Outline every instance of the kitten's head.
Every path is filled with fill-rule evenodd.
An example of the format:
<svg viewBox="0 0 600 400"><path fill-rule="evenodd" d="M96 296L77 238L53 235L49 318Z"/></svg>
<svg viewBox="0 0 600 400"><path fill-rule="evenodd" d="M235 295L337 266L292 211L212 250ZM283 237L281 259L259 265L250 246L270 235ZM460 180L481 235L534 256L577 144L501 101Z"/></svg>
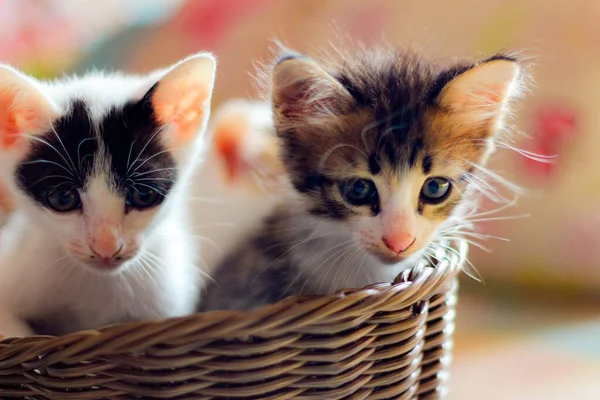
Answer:
<svg viewBox="0 0 600 400"><path fill-rule="evenodd" d="M128 76L117 74L93 74L52 82L38 81L8 66L0 65L0 171L5 177L17 201L17 206L53 240L57 240L67 254L80 263L100 271L116 271L120 265L137 256L157 221L161 218L191 169L201 143L200 137L208 118L216 65L211 54L198 54L163 70L156 71L146 76Z"/></svg>
<svg viewBox="0 0 600 400"><path fill-rule="evenodd" d="M272 101L277 134L281 138L283 159L295 189L305 201L309 212L319 220L333 223L334 228L352 235L362 248L385 263L396 263L423 250L433 239L443 223L463 212L477 168L486 162L496 134L502 129L509 103L518 93L521 69L518 61L511 56L497 55L477 63L460 65L444 70L426 62L413 52L396 53L383 51L371 51L348 57L340 64L324 66L304 56L290 55L284 57L275 65L272 76Z"/></svg>

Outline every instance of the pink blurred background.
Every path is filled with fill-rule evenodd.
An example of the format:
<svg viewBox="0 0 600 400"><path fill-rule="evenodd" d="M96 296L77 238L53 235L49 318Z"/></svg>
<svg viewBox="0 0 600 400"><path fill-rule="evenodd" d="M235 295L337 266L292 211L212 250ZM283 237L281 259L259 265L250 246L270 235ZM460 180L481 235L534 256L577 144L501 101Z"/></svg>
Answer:
<svg viewBox="0 0 600 400"><path fill-rule="evenodd" d="M384 39L395 45L412 44L422 48L428 55L446 61L458 56L480 57L505 48L525 50L533 59L536 84L517 113L517 147L541 154L558 156L553 164L534 162L512 150L500 149L493 169L532 192L518 200L518 206L502 212L503 216L531 215L526 218L487 221L479 227L481 232L510 239L510 242L490 239L486 244L492 252L472 251L472 260L487 284L483 285L464 278L458 321L451 399L525 399L600 398L600 354L598 313L600 306L600 161L596 149L600 148L600 112L600 3L583 0L455 0L451 2L376 0L138 0L0 0L0 59L38 76L45 77L95 67L141 72L168 64L190 53L205 49L216 53L219 59L215 106L232 97L254 96L251 74L254 60L267 60L271 39L277 38L298 51L312 50L336 40L335 31L342 31L368 43Z"/></svg>

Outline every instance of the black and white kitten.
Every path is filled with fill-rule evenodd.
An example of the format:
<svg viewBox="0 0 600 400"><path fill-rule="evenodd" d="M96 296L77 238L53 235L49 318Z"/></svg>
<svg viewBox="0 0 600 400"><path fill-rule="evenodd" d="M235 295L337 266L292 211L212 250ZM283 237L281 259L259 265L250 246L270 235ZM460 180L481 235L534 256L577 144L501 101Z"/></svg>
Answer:
<svg viewBox="0 0 600 400"><path fill-rule="evenodd" d="M418 260L433 256L440 237L455 236L468 222L467 213L473 211L475 195L482 179L478 175L492 150L495 137L503 130L509 104L520 93L521 65L513 56L499 54L476 63L463 63L444 70L415 53L380 50L367 50L345 57L341 62L324 64L303 56L290 54L281 58L273 68L271 94L275 130L281 144L280 155L293 189L258 230L226 258L214 275L215 283L203 301L202 309L250 309L299 293L329 293L347 287L361 287L372 283L390 281L400 272L415 265Z"/></svg>
<svg viewBox="0 0 600 400"><path fill-rule="evenodd" d="M100 72L53 81L39 81L5 65L0 65L0 171L15 200L17 210L4 230L0 245L0 335L17 336L32 333L58 335L125 321L181 316L193 312L197 301L200 272L197 266L196 242L190 223L188 185L202 148L202 135L209 115L216 65L214 57L207 53L201 53L181 61L166 69L139 76Z"/></svg>

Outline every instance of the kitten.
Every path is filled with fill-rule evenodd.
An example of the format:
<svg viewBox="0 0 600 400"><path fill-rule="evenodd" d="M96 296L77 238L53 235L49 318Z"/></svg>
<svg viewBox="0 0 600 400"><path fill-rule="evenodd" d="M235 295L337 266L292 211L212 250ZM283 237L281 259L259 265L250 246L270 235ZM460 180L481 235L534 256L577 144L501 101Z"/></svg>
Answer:
<svg viewBox="0 0 600 400"><path fill-rule="evenodd" d="M196 232L200 237L200 252L202 260L203 271L210 275L223 257L245 238L249 230L256 227L265 216L269 214L279 199L280 180L283 173L283 168L277 157L277 144L272 122L270 105L266 102L257 102L240 99L232 99L217 108L212 115L206 135L209 142L209 149L206 154L206 159L194 180L196 186L201 188L198 196L190 199L194 207L194 215Z"/></svg>
<svg viewBox="0 0 600 400"><path fill-rule="evenodd" d="M214 276L215 282L203 302L202 309L250 309L299 293L330 293L346 287L362 287L368 284L392 280L402 271L415 265L418 260L433 257L436 249L443 245L437 238L453 235L464 227L475 204L479 171L492 151L494 139L503 129L509 106L519 93L522 75L520 62L509 55L498 54L476 63L463 63L444 70L409 51L366 50L347 56L339 63L319 63L303 55L287 54L272 69L271 93L275 129L281 143L281 157L293 189L259 229L226 258Z"/></svg>
<svg viewBox="0 0 600 400"><path fill-rule="evenodd" d="M6 65L0 66L0 172L15 201L16 209L3 233L0 250L0 332L6 336L18 336L30 333L28 326L37 334L59 335L119 322L179 316L194 312L200 281L196 250L187 201L189 182L203 146L202 136L209 114L216 64L212 54L201 53L144 76L96 73L49 82L36 80Z"/></svg>

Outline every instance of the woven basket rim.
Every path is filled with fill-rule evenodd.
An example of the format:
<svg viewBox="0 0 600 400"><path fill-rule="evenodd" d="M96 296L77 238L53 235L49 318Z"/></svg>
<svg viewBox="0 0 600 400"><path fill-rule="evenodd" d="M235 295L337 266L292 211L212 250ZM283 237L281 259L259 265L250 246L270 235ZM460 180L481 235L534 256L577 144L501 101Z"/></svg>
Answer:
<svg viewBox="0 0 600 400"><path fill-rule="evenodd" d="M394 282L374 284L358 289L346 289L331 295L302 295L289 297L277 303L250 311L213 311L181 317L110 325L97 330L81 331L58 337L37 335L23 338L6 338L0 341L0 369L14 366L24 359L30 359L58 348L72 348L69 355L75 359L85 359L111 354L136 352L135 339L145 338L140 349L169 341L171 331L177 332L179 340L186 335L197 343L205 340L259 337L266 338L279 336L291 330L290 325L298 332L302 332L303 318L312 325L338 318L337 314L342 310L346 318L359 316L369 310L385 311L387 303L393 303L396 308L399 302L406 305L417 304L449 289L466 258L469 245L463 241L452 242L456 252L445 251L433 266L422 262L415 267L400 273ZM103 346L94 351L94 343L112 343L111 347ZM358 309L354 314L352 307Z"/></svg>

